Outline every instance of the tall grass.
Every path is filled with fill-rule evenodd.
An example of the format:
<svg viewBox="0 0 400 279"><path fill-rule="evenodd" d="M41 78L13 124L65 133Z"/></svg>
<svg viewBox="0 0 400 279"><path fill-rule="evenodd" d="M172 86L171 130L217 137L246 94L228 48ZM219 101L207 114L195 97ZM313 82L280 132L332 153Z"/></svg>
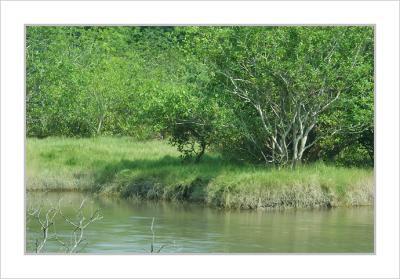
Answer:
<svg viewBox="0 0 400 279"><path fill-rule="evenodd" d="M373 169L368 169L336 167L318 163L300 166L294 170L268 168L261 166L234 163L223 159L219 154L213 153L207 154L199 164L182 163L176 150L165 142L156 140L141 142L124 137L101 137L85 139L57 138L37 139L30 138L27 142L27 189L32 191L36 190L55 191L89 191L101 194L116 195L127 198L136 197L147 199L181 200L206 203L214 206L230 208L311 207L365 205L373 203Z"/></svg>

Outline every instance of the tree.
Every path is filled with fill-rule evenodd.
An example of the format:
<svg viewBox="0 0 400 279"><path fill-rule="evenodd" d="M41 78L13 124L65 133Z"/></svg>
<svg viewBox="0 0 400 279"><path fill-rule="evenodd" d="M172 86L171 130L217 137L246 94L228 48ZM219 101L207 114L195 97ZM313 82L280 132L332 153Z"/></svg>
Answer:
<svg viewBox="0 0 400 279"><path fill-rule="evenodd" d="M282 166L294 166L301 162L321 159L336 160L340 157L359 159L351 161L361 161L369 156L373 161L373 86L373 28L367 27L166 27L27 27L27 136L63 136L127 135L141 139L154 138L166 138L181 151L184 158L195 157L199 160L208 148L214 148L235 159Z"/></svg>
<svg viewBox="0 0 400 279"><path fill-rule="evenodd" d="M354 72L361 68L365 67L366 47L372 37L370 28L346 27L297 27L243 28L237 27L232 29L228 36L230 43L224 44L221 53L225 59L216 59L219 72L219 80L224 82L226 92L250 108L256 113L260 129L250 132L246 137L254 144L266 163L294 166L301 161L306 151L318 141L321 135L317 135L312 141L308 140L311 133L319 123L321 117L341 96L350 94L356 84L360 83L355 78ZM251 122L251 119L242 119L246 122Z"/></svg>

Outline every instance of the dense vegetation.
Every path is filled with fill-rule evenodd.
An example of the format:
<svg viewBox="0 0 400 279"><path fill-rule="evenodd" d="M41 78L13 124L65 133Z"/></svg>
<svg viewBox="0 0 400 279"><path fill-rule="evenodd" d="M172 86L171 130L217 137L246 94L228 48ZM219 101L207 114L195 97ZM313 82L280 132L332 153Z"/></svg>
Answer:
<svg viewBox="0 0 400 279"><path fill-rule="evenodd" d="M373 165L374 147L373 107L374 103L374 48L372 27L27 27L27 65L27 136L42 138L53 136L76 137L111 136L129 136L140 140L160 138L168 139L180 152L184 159L194 158L197 162L209 151L216 151L233 161L282 166L294 166L301 162L322 160L349 165Z"/></svg>
<svg viewBox="0 0 400 279"><path fill-rule="evenodd" d="M316 207L369 205L373 203L373 173L370 169L330 166L320 162L299 166L295 170L268 168L248 163L236 163L225 159L217 152L208 152L198 164L182 164L177 150L164 141L152 140L139 142L129 137L99 137L75 139L71 138L50 138L43 139L28 139L27 152L27 189L31 191L86 191L103 195L114 195L126 198L196 202L224 208L242 208L246 209L265 208Z"/></svg>

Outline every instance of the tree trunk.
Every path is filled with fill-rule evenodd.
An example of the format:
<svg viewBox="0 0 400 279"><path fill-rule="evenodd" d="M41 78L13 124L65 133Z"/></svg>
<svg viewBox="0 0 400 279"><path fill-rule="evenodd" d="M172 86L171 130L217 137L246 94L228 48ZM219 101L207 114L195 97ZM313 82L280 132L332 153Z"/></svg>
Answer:
<svg viewBox="0 0 400 279"><path fill-rule="evenodd" d="M296 165L299 158L298 157L298 143L299 145L300 137L298 136L293 138L293 152L292 156L291 165L292 168ZM295 132L292 133L295 135Z"/></svg>
<svg viewBox="0 0 400 279"><path fill-rule="evenodd" d="M205 142L201 142L200 145L201 150L200 151L197 155L195 161L195 163L198 163L203 155L204 155L206 146L206 143Z"/></svg>
<svg viewBox="0 0 400 279"><path fill-rule="evenodd" d="M300 142L300 146L298 156L298 160L301 160L304 152L305 150L305 146L307 141L308 135L304 135L301 140Z"/></svg>
<svg viewBox="0 0 400 279"><path fill-rule="evenodd" d="M101 117L100 115L99 122L96 133L98 134L96 135L100 135L103 122L104 118L104 115L102 115Z"/></svg>

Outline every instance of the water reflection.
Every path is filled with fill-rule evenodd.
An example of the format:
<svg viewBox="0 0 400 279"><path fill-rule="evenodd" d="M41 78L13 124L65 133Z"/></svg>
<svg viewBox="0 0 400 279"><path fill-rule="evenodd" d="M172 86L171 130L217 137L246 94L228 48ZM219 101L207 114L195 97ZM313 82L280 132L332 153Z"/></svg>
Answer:
<svg viewBox="0 0 400 279"><path fill-rule="evenodd" d="M149 251L152 237L150 229L152 218L155 217L154 229L156 237L156 245L175 243L163 249L165 253L305 253L309 252L318 253L344 253L348 252L363 253L372 253L374 249L373 212L373 207L310 210L228 211L209 208L201 205L168 203L164 202L143 202L91 196L77 193L49 193L45 194L28 193L27 207L36 206L41 203L45 206L51 204L57 204L60 199L64 214L74 215L83 198L87 199L87 213L97 208L101 208L101 212L104 218L96 223L90 225L84 234L89 243L83 252L88 253L141 253ZM39 237L39 228L34 220L27 220L27 252L33 252L35 239ZM71 228L63 224L62 220L56 220L57 228L57 233L64 237L68 237ZM60 252L60 248L58 243L50 241L46 246L45 252Z"/></svg>

